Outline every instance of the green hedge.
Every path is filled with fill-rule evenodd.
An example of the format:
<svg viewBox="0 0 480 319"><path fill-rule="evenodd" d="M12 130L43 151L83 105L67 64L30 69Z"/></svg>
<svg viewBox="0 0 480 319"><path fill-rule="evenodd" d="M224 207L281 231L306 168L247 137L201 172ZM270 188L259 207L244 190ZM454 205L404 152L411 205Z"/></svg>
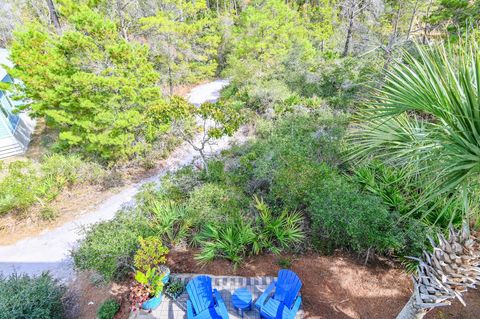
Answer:
<svg viewBox="0 0 480 319"><path fill-rule="evenodd" d="M44 273L37 277L30 277L26 275L20 275L14 274L9 277L0 277L0 319L59 319L63 318L64 310L62 299L65 289L54 279L48 273Z"/></svg>

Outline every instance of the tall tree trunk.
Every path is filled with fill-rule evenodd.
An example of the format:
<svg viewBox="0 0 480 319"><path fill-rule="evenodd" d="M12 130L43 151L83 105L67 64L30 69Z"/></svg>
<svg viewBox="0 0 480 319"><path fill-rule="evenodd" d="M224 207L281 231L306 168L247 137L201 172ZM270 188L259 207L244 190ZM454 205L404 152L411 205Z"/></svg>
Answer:
<svg viewBox="0 0 480 319"><path fill-rule="evenodd" d="M173 78L172 71L170 63L168 65L168 75L169 79L168 77L169 85L169 95L172 96L173 96Z"/></svg>
<svg viewBox="0 0 480 319"><path fill-rule="evenodd" d="M427 43L428 30L429 26L428 22L426 21L425 20L424 31L423 37L422 39L422 43L425 44ZM426 19L428 19L433 1L434 0L430 0L428 8L427 7Z"/></svg>
<svg viewBox="0 0 480 319"><path fill-rule="evenodd" d="M398 26L400 18L402 7L402 3L400 2L399 6L396 13L395 19L393 23L394 27L388 44L386 50L386 59L383 68L385 70L387 70L392 59L393 50L398 37Z"/></svg>
<svg viewBox="0 0 480 319"><path fill-rule="evenodd" d="M427 314L428 310L419 308L415 306L415 299L413 295L411 297L400 313L398 315L395 319L422 319Z"/></svg>
<svg viewBox="0 0 480 319"><path fill-rule="evenodd" d="M354 22L354 17L353 8L350 10L352 10L349 16L349 25L347 31L346 39L342 56L345 57L348 55L349 48L353 30Z"/></svg>
<svg viewBox="0 0 480 319"><path fill-rule="evenodd" d="M411 33L413 25L414 20L416 15L416 13L418 6L418 0L416 0L414 6L412 13L411 20L410 18L409 27L407 33L406 39L409 40Z"/></svg>
<svg viewBox="0 0 480 319"><path fill-rule="evenodd" d="M57 13L54 5L53 0L46 0L47 5L48 7L50 18L51 21L58 33L61 33L61 27Z"/></svg>

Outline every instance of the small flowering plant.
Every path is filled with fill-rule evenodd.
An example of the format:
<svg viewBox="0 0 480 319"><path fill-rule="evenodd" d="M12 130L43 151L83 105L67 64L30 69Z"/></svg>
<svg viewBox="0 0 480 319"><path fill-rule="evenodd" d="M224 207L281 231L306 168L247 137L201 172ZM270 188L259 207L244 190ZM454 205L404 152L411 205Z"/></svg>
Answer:
<svg viewBox="0 0 480 319"><path fill-rule="evenodd" d="M165 274L158 271L157 272L157 268L148 268L146 272L136 271L135 278L136 282L131 286L129 300L131 304L131 309L134 311L141 307L143 303L152 297L158 296L162 293L164 285L163 280Z"/></svg>

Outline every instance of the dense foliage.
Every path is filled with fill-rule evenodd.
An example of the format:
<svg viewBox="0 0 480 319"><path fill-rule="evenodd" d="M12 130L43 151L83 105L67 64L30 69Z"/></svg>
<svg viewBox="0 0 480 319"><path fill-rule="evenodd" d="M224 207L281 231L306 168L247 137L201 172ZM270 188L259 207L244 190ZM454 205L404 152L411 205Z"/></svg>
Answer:
<svg viewBox="0 0 480 319"><path fill-rule="evenodd" d="M65 289L47 273L44 273L37 277L30 277L26 275L22 275L14 274L9 277L0 277L0 319L20 318L39 319L63 319L64 309L62 298Z"/></svg>
<svg viewBox="0 0 480 319"><path fill-rule="evenodd" d="M138 245L139 238L143 237L147 237L154 234L153 230L149 225L148 220L143 216L130 211L121 212L114 220L100 223L95 225L92 229L87 232L86 240L82 242L82 245L73 254L75 265L80 269L91 269L100 273L108 280L116 278L120 278L125 275L133 269L133 257Z"/></svg>
<svg viewBox="0 0 480 319"><path fill-rule="evenodd" d="M236 266L249 257L267 253L316 251L329 254L338 249L353 252L367 259L376 254L392 258L420 255L430 231L461 224L463 217L459 212L467 212L472 225L478 222L479 103L480 59L478 52L478 3L464 0L393 1L349 0L290 1L274 0L162 1L134 0L123 3L112 1L63 0L42 19L42 10L22 9L30 21L16 30L11 44L13 76L23 81L15 86L33 116L42 117L59 132L56 150L76 152L103 163L117 163L145 156L165 132L190 144L199 154L204 165L192 165L166 175L159 184L147 184L138 195L135 205L121 210L113 220L99 223L85 230L85 238L73 253L77 268L98 271L106 280L118 279L136 270L137 285L132 286L130 298L134 307L164 288L156 267L168 261L167 250L178 245L195 250L197 261L206 263L222 257ZM48 202L65 186L76 182L83 167L75 157L46 162L39 171L24 163L11 165L0 187L0 213L23 209L37 201ZM174 95L178 88L217 76L229 78L218 102L193 105ZM219 137L232 135L245 123L252 136L244 145L236 146L213 158L208 158L204 148ZM146 160L145 166L155 167Z"/></svg>
<svg viewBox="0 0 480 319"><path fill-rule="evenodd" d="M18 88L22 97L32 102L27 104L33 115L45 117L48 125L55 127L60 131L58 145L61 149L73 149L102 161L127 159L145 151L150 143L157 137L165 121L166 103L162 98L160 89L156 85L158 75L148 57L148 48L142 45L126 41L120 37L116 25L83 5L69 17L70 28L61 35L53 34L39 24L30 24L17 31L11 47L11 57L16 66L10 72L12 76L24 82Z"/></svg>
<svg viewBox="0 0 480 319"><path fill-rule="evenodd" d="M120 304L115 300L113 299L109 299L107 300L101 304L97 311L97 318L100 319L113 319L120 308Z"/></svg>
<svg viewBox="0 0 480 319"><path fill-rule="evenodd" d="M99 183L106 174L105 170L97 164L83 161L78 156L74 155L63 156L61 155L46 156L37 164L31 161L25 160L14 161L4 166L0 161L0 215L10 212L22 212L36 204L43 207L58 196L61 191L66 188L73 185L82 183L91 184Z"/></svg>
<svg viewBox="0 0 480 319"><path fill-rule="evenodd" d="M480 56L477 42L473 38L464 44L454 45L448 48L440 47L425 48L419 47L415 55L405 54L404 63L394 65L391 71L387 73L384 86L378 92L377 103L361 116L359 128L353 134L353 140L356 144L353 153L354 157L367 159L374 157L406 170L407 175L413 175L412 181L417 184L417 191L421 194L414 199L417 207L429 207L422 218L428 217L428 213L436 213L437 221L441 218L447 222L455 218L455 214L449 214L450 220L441 215L451 212L451 204L463 203L465 211L476 221L478 215L476 211L478 188L477 173L480 166L479 153L480 140L478 135L480 120L478 110L480 95L478 91L480 83Z"/></svg>

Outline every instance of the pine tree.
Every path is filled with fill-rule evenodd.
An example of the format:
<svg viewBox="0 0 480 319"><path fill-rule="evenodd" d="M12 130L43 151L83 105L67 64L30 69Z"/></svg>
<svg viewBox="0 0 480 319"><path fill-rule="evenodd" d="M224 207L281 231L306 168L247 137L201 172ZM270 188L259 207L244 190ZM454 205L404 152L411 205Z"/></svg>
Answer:
<svg viewBox="0 0 480 319"><path fill-rule="evenodd" d="M17 87L20 96L30 101L26 106L34 116L45 117L49 125L59 130L58 148L66 149L74 149L86 155L105 161L115 161L130 158L144 152L155 138L159 127L165 123L163 114L167 107L157 83L159 76L148 59L148 48L123 39L114 23L97 14L87 7L83 6L76 13L69 16L69 27L60 35L51 33L39 24L30 24L15 33L15 39L11 48L11 55L16 67L10 72L13 76L23 81L23 85Z"/></svg>

